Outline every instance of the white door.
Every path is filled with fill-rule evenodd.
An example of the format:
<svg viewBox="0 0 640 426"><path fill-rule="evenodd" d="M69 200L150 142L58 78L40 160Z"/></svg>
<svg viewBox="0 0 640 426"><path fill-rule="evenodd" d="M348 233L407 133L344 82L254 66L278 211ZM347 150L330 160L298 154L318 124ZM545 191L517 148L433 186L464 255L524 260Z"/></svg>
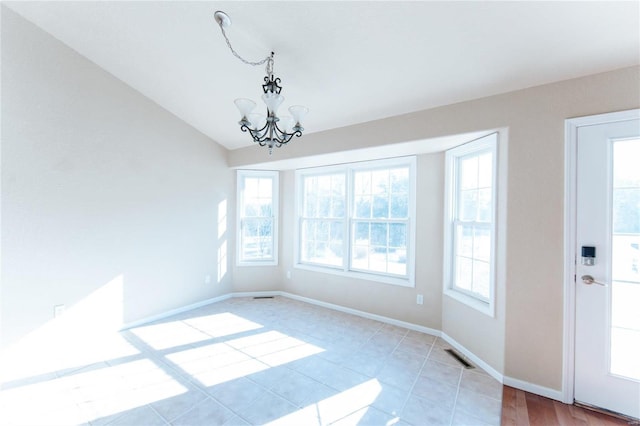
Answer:
<svg viewBox="0 0 640 426"><path fill-rule="evenodd" d="M633 111L634 119L581 126L577 128L576 249L576 289L575 372L574 395L576 401L633 417L640 418L640 117L640 111ZM595 258L589 258L591 247L595 249ZM583 246L587 259L582 257ZM617 117L608 114L610 120Z"/></svg>

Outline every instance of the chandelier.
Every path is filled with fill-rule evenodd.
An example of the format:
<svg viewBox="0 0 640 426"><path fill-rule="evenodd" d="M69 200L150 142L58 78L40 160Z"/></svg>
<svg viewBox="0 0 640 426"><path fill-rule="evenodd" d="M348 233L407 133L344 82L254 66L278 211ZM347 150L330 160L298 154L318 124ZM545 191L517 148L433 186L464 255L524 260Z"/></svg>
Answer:
<svg viewBox="0 0 640 426"><path fill-rule="evenodd" d="M234 50L224 30L232 24L228 15L221 11L216 11L214 17L220 28L228 46L232 53L245 64L256 66L266 64L266 74L262 88L263 92L262 99L266 106L266 115L255 112L256 103L250 99L242 98L236 99L234 102L241 115L241 119L238 124L243 132L249 132L255 142L262 146L268 146L270 156L274 147L278 148L288 143L294 136L298 137L302 136L303 129L301 122L308 112L307 108L301 105L295 105L288 108L290 115L278 116L278 110L285 98L280 94L282 90L280 78L276 78L273 72L274 52L261 61L251 62L244 59Z"/></svg>

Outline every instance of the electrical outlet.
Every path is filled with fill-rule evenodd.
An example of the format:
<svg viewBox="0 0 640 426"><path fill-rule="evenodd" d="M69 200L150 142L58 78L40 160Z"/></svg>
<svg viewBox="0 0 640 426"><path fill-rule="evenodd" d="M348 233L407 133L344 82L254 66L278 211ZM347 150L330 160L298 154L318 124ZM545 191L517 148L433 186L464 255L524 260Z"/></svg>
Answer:
<svg viewBox="0 0 640 426"><path fill-rule="evenodd" d="M204 279L204 283L207 284L209 284L211 281L211 275L206 275Z"/></svg>
<svg viewBox="0 0 640 426"><path fill-rule="evenodd" d="M423 296L422 294L418 294L416 299L416 303L419 305L423 305Z"/></svg>
<svg viewBox="0 0 640 426"><path fill-rule="evenodd" d="M286 274L287 279L291 279L291 272L289 269Z"/></svg>
<svg viewBox="0 0 640 426"><path fill-rule="evenodd" d="M61 305L55 305L54 308L54 318L60 317L64 312L65 312L66 308L64 304L59 304Z"/></svg>

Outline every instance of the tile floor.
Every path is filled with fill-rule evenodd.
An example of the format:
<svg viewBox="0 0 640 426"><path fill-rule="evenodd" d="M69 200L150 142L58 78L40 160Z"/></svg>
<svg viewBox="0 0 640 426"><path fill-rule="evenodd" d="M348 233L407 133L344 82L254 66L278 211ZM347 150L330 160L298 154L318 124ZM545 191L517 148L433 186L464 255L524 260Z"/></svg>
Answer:
<svg viewBox="0 0 640 426"><path fill-rule="evenodd" d="M190 311L149 325L110 335L93 333L80 343L77 337L61 345L49 345L47 350L3 360L14 363L0 392L0 424L19 425L230 425L272 424L305 425L496 425L500 423L502 385L480 369L467 370L443 350L449 346L441 339L418 332L281 297L270 299L235 298ZM51 361L44 368L42 359Z"/></svg>

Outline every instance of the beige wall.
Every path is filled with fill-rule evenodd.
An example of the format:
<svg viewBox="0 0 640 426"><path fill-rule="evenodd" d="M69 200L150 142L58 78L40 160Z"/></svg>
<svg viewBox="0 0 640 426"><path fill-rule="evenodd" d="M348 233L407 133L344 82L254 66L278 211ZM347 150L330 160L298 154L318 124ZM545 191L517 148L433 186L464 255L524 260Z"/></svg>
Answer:
<svg viewBox="0 0 640 426"><path fill-rule="evenodd" d="M476 321L478 317L452 300L444 300L443 329L498 370L510 377L560 391L562 378L563 277L564 139L564 120L568 118L636 108L640 106L640 68L632 67L619 70L561 82L328 131L310 134L278 153L280 158L289 159L457 134L489 129L507 128L509 133L506 237L505 271L504 319ZM310 296L340 304L363 304L360 294L366 287L365 283L345 281L306 274L301 278L296 273L284 288L305 292ZM400 304L391 306L375 301L370 305L377 313L394 317L406 316L405 305L413 301L407 289L393 289L394 300ZM229 166L238 167L262 162L264 152L258 149L249 148L229 152ZM385 294L382 290L374 290L374 300ZM503 356L499 352L502 339L504 343ZM536 253L536 262L531 261L532 253ZM489 349L492 345L497 345L497 350Z"/></svg>
<svg viewBox="0 0 640 426"><path fill-rule="evenodd" d="M2 253L1 334L3 348L53 318L53 305L64 304L70 309L91 302L92 295L101 294L101 299L96 307L108 313L119 312L120 321L129 322L231 291L231 272L218 283L218 204L227 198L233 189L233 173L226 167L226 151L206 137L22 18L3 6L2 11ZM105 320L93 309L87 309L88 322ZM211 275L211 284L204 285L205 275Z"/></svg>

